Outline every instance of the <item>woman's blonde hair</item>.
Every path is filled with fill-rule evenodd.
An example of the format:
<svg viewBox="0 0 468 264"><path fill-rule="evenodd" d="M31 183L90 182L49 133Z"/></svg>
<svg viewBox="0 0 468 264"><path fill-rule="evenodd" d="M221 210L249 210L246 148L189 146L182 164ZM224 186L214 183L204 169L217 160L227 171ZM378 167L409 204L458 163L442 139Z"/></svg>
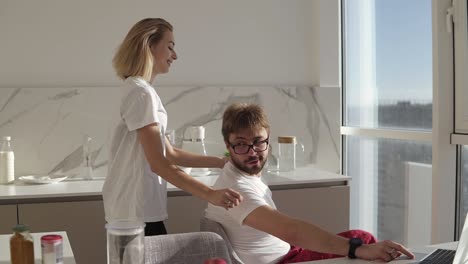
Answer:
<svg viewBox="0 0 468 264"><path fill-rule="evenodd" d="M159 43L167 31L173 31L173 28L171 24L163 19L159 18L146 18L136 23L129 31L114 56L113 61L113 66L118 77L124 80L131 76L139 76L148 81L149 82L151 78L153 69L153 57L151 51L151 46Z"/></svg>

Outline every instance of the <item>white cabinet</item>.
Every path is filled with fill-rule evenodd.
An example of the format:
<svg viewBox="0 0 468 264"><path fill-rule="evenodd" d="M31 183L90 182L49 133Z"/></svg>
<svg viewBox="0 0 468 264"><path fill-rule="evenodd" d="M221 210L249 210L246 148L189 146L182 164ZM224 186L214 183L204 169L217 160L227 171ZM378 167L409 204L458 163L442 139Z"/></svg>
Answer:
<svg viewBox="0 0 468 264"><path fill-rule="evenodd" d="M19 222L29 225L32 232L43 232L66 231L70 241L77 263L97 264L106 263L106 235L103 203L101 195L92 197L60 198L29 199L21 201L13 199L12 204L0 205L0 233L6 234L11 233L11 227L17 223L17 210ZM288 215L312 222L334 233L340 232L348 229L349 223L349 187L342 182L334 186L315 184L310 184L274 186L273 198L279 210ZM180 191L169 192L168 203L169 219L165 222L168 233L178 233L199 231L199 223L207 204L205 201Z"/></svg>
<svg viewBox="0 0 468 264"><path fill-rule="evenodd" d="M337 233L345 231L349 229L349 186L335 186L333 187L327 187L285 190L279 190L273 191L273 198L278 210L283 213L290 216L313 223L333 233Z"/></svg>
<svg viewBox="0 0 468 264"><path fill-rule="evenodd" d="M16 205L0 205L0 234L5 234L12 233L12 227L17 224L17 209Z"/></svg>
<svg viewBox="0 0 468 264"><path fill-rule="evenodd" d="M349 186L335 186L331 187L316 187L282 190L273 190L273 198L278 210L290 216L311 222L333 233L338 233L349 229ZM166 227L169 233L178 233L199 231L199 222L207 203L200 199L192 196L174 196L168 198L168 208L169 218L166 222Z"/></svg>
<svg viewBox="0 0 468 264"><path fill-rule="evenodd" d="M169 233L179 233L199 231L200 220L205 209L208 203L199 198L192 196L174 196L168 197L168 209L169 219L165 223L166 228Z"/></svg>
<svg viewBox="0 0 468 264"><path fill-rule="evenodd" d="M79 201L75 202L56 202L44 203L18 204L20 222L24 223L30 226L32 232L41 232L66 231L77 263L99 264L106 263L106 236L104 214L103 201Z"/></svg>

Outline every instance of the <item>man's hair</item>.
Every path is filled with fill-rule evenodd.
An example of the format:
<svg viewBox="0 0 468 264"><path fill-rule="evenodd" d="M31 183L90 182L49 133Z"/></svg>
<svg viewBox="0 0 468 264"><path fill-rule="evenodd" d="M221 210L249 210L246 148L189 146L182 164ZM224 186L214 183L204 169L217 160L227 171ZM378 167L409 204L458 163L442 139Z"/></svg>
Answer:
<svg viewBox="0 0 468 264"><path fill-rule="evenodd" d="M235 133L245 129L260 130L258 129L265 128L269 134L270 127L269 122L265 113L262 107L256 104L240 103L234 103L229 106L225 111L223 116L222 127L222 133L225 141L229 141L229 136L231 133Z"/></svg>
<svg viewBox="0 0 468 264"><path fill-rule="evenodd" d="M172 25L168 22L161 18L147 18L138 22L130 29L122 43L120 45L113 59L113 66L118 77L124 80L131 76L139 76L148 81L150 81L153 69L153 56L151 52L151 46L159 43L167 31L173 31Z"/></svg>

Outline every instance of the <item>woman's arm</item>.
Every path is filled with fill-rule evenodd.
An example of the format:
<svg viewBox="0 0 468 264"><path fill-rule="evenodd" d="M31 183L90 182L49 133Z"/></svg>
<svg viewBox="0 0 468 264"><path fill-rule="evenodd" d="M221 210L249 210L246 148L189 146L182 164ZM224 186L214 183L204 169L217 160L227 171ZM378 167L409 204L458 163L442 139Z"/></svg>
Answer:
<svg viewBox="0 0 468 264"><path fill-rule="evenodd" d="M160 127L156 124L151 124L137 130L138 138L143 148L146 158L148 161L153 172L157 174L172 184L179 188L205 200L215 205L227 208L225 209L238 205L242 200L242 196L237 192L231 189L215 190L205 185L186 174L176 166L171 163L163 154L163 148L160 133ZM171 148L170 144L166 144L167 147ZM167 153L174 150L170 150L166 149Z"/></svg>
<svg viewBox="0 0 468 264"><path fill-rule="evenodd" d="M170 143L166 137L166 158L174 164L186 167L203 168L223 168L227 160L219 157L207 156L197 154L185 151L179 148L174 147Z"/></svg>

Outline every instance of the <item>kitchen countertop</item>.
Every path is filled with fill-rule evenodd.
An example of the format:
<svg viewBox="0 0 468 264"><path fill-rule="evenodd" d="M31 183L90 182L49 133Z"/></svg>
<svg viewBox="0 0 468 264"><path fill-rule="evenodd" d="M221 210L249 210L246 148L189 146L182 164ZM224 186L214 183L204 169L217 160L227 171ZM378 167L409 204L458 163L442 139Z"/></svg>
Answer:
<svg viewBox="0 0 468 264"><path fill-rule="evenodd" d="M0 185L0 204L9 204L23 201L40 200L55 198L67 199L68 198L79 198L76 200L82 200L86 198L91 200L102 199L101 193L104 180L83 180L81 181L66 181L50 184L36 184L38 185L19 183L21 184ZM339 186L346 185L351 178L348 176L341 175L318 169L313 164L298 168L293 172L264 173L262 177L272 190L312 187L333 186ZM186 195L188 194L169 183L168 184L168 196ZM213 185L217 178L216 174L211 176L195 177L198 180L209 186Z"/></svg>

